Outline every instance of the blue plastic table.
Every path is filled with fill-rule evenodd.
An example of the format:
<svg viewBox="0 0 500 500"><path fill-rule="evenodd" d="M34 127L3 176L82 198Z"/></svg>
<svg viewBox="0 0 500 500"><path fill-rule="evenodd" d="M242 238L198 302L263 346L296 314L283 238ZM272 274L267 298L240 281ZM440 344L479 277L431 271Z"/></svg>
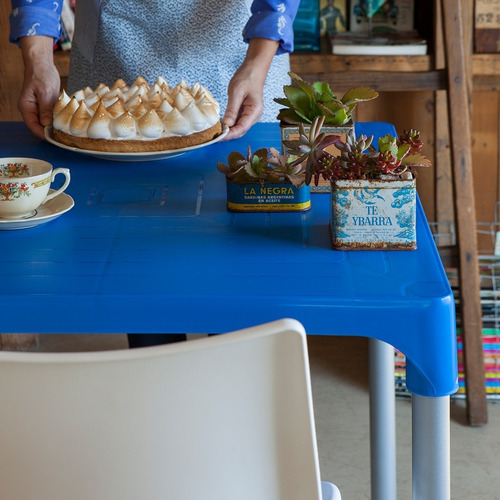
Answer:
<svg viewBox="0 0 500 500"><path fill-rule="evenodd" d="M278 124L257 124L242 140L223 142L166 160L137 163L110 161L68 151L36 139L19 123L0 124L0 156L23 156L40 158L71 170L72 181L66 192L75 199L75 207L57 219L31 229L0 232L2 255L0 270L3 285L0 293L1 333L23 333L225 332L285 317L293 317L302 322L310 335L370 336L372 359L372 490L373 498L395 499L395 460L393 440L393 380L393 345L407 356L407 386L413 394L414 428L414 499L449 499L449 395L457 391L457 371L454 300L420 204L417 219L417 251L336 251L331 248L328 229L329 194L313 194L312 209L306 213L236 214L226 211L225 179L216 169L217 161L225 161L231 151L280 145ZM356 132L376 136L394 132L392 125L381 123L359 123Z"/></svg>

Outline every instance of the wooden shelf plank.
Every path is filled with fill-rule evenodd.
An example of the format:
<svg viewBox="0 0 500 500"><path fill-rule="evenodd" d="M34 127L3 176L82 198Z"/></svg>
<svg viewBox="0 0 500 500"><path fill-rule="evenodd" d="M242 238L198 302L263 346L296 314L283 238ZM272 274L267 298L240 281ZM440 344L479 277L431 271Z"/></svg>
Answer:
<svg viewBox="0 0 500 500"><path fill-rule="evenodd" d="M447 88L447 82L444 70L438 70L408 73L389 71L339 71L309 72L309 68L303 68L299 75L307 81L323 81L328 82L333 89L345 90L352 87L361 86L367 86L380 91L430 91L443 90Z"/></svg>
<svg viewBox="0 0 500 500"><path fill-rule="evenodd" d="M473 75L500 75L500 53L498 54L476 54L472 55L472 71Z"/></svg>
<svg viewBox="0 0 500 500"><path fill-rule="evenodd" d="M405 73L409 73L408 78L414 73L421 73L434 70L433 56L343 56L321 53L296 52L291 55L291 63L292 71L302 75L335 74L339 72L350 72L350 74L368 72L373 74L377 72L389 72L405 78ZM474 76L488 76L490 81L494 81L495 77L500 75L500 54L473 54L472 59L472 71ZM62 76L67 77L69 70L70 53L57 51L54 58L55 64ZM484 85L485 78L474 79L474 84ZM442 78L434 74L433 79ZM394 68L398 68L398 72L394 72ZM314 76L315 81L321 79ZM417 74L417 79L423 77Z"/></svg>
<svg viewBox="0 0 500 500"><path fill-rule="evenodd" d="M386 56L356 55L344 56L334 55L322 52L315 53L305 52L296 52L291 55L291 66L294 71L302 73L306 67L308 73L321 73L335 69L335 71L394 71L394 68L398 68L398 72L415 72L428 71L433 69L433 57L429 56Z"/></svg>

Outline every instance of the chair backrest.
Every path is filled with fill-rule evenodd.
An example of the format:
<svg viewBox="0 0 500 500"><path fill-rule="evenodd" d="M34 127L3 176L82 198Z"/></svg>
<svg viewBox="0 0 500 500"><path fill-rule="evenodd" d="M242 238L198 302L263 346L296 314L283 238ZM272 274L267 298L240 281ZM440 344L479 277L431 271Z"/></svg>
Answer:
<svg viewBox="0 0 500 500"><path fill-rule="evenodd" d="M12 500L322 500L305 333L301 323L287 319L231 333L175 344L130 350L76 353L34 353L0 352L0 499Z"/></svg>

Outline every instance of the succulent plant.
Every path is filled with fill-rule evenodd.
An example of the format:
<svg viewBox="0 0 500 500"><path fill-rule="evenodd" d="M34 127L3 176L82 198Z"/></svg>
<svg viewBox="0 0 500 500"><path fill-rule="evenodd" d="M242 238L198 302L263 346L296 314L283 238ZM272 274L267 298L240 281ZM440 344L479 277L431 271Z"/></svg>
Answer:
<svg viewBox="0 0 500 500"><path fill-rule="evenodd" d="M423 166L430 166L431 162L419 152L423 144L418 144L414 150L409 142L401 142L401 140L390 135L386 135L378 139L378 151L372 144L373 136L367 137L363 134L356 139L352 130L348 135L345 142L337 142L336 145L340 152L339 160L341 169L333 174L332 179L366 179L413 178L415 174L414 167Z"/></svg>
<svg viewBox="0 0 500 500"><path fill-rule="evenodd" d="M364 135L356 137L353 130L348 133L344 142L338 135L328 135L320 131L325 118L321 117L314 120L307 134L303 125L299 126L299 139L294 141L284 141L285 146L289 148L290 153L297 155L297 162L305 163L306 177L306 184L313 179L317 186L320 176L327 180L353 179L412 178L415 174L414 167L431 165L430 161L420 153L423 145L418 130L404 131L400 139L387 135L378 140L378 151L373 145L373 136L368 137ZM333 143L339 151L338 155L334 156L324 149Z"/></svg>
<svg viewBox="0 0 500 500"><path fill-rule="evenodd" d="M262 148L252 154L250 146L249 145L246 159L240 152L233 152L228 155L228 165L218 161L217 169L224 174L230 180L236 183L244 184L259 181L262 185L266 182L274 182L278 183L287 180L297 187L303 186L305 179L305 171L301 162L296 162L296 156L281 155L275 148L266 149Z"/></svg>
<svg viewBox="0 0 500 500"><path fill-rule="evenodd" d="M292 155L281 155L278 150L272 147L269 150L270 156L268 160L270 164L274 166L281 175L297 187L302 186L305 182L305 170L303 162L297 162L296 156Z"/></svg>
<svg viewBox="0 0 500 500"><path fill-rule="evenodd" d="M322 116L313 121L307 133L302 122L299 126L299 140L283 141L283 144L288 148L291 155L298 156L294 163L305 163L305 181L308 185L313 178L316 185L318 184L320 176L326 178L331 170L331 165L335 158L325 150L327 147L340 141L340 136L334 135L330 135L320 132L326 117Z"/></svg>
<svg viewBox="0 0 500 500"><path fill-rule="evenodd" d="M218 170L225 174L226 177L237 183L253 181L259 180L262 184L266 181L279 181L279 174L268 162L268 149L262 148L253 153L249 145L246 158L240 152L231 152L228 157L228 165L219 162L217 166Z"/></svg>
<svg viewBox="0 0 500 500"><path fill-rule="evenodd" d="M352 112L358 103L376 98L378 94L375 90L364 87L351 88L340 99L335 96L327 83L321 82L308 83L295 73L289 72L290 76L295 85L288 85L283 87L285 98L275 98L274 101L286 107L279 111L278 120L289 124L312 123L315 118L324 116L326 125L342 125L348 123L352 118Z"/></svg>
<svg viewBox="0 0 500 500"><path fill-rule="evenodd" d="M347 135L344 142L340 136L321 132L326 117L322 116L314 119L307 132L303 124L299 124L299 140L283 141L288 150L288 155L281 154L274 148L262 148L252 154L249 146L246 158L240 152L231 152L228 157L228 166L220 161L216 167L229 179L237 183L245 183L259 181L260 183L289 181L297 187L314 182L317 186L321 177L326 180L363 179L400 179L413 178L415 174L414 167L431 165L430 161L420 153L423 145L418 130L405 131L398 139L388 134L378 139L378 150L373 145L373 136L361 135L357 138L352 129ZM334 144L340 153L334 156L325 149Z"/></svg>
<svg viewBox="0 0 500 500"><path fill-rule="evenodd" d="M399 135L399 140L401 144L410 144L410 154L420 153L423 146L423 142L420 137L420 132L414 129L406 130L406 128L400 136Z"/></svg>
<svg viewBox="0 0 500 500"><path fill-rule="evenodd" d="M355 136L353 130L352 133L348 133L345 142L339 141L336 145L340 152L338 157L339 163L338 167L331 176L335 179L364 179L375 169L371 160L378 154L369 150L372 144L373 136L368 137L365 135Z"/></svg>
<svg viewBox="0 0 500 500"><path fill-rule="evenodd" d="M378 142L378 155L376 156L378 172L384 174L390 174L402 177L407 177L404 175L407 171L412 177L414 173L412 169L418 166L431 166L430 161L423 155L419 153L423 145L419 142L416 146L411 142L401 142L401 139L387 135L380 138ZM415 137L420 135L415 130ZM374 147L371 151L375 152Z"/></svg>

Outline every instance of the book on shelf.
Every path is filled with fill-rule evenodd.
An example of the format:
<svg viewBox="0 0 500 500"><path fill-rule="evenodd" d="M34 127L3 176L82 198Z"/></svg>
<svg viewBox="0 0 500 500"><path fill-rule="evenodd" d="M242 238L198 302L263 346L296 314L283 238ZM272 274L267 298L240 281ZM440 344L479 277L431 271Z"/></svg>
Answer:
<svg viewBox="0 0 500 500"><path fill-rule="evenodd" d="M61 14L61 35L58 41L54 46L54 49L59 49L63 51L70 51L72 43L75 25L75 0L63 0Z"/></svg>
<svg viewBox="0 0 500 500"><path fill-rule="evenodd" d="M348 21L346 4L346 0L319 0L319 7L320 33L321 36L328 35L332 35L337 33L346 31Z"/></svg>
<svg viewBox="0 0 500 500"><path fill-rule="evenodd" d="M301 0L298 9L293 25L294 37L294 46L295 50L308 50L319 51L321 43L319 38L324 35L345 31L347 28L348 19L347 0Z"/></svg>
<svg viewBox="0 0 500 500"><path fill-rule="evenodd" d="M427 54L427 44L426 40L420 37L416 32L412 32L388 33L372 33L360 32L354 33L350 32L340 33L329 36L332 53L340 55L423 55Z"/></svg>
<svg viewBox="0 0 500 500"><path fill-rule="evenodd" d="M475 0L474 42L475 46L475 52L482 53L496 53L500 52L500 0Z"/></svg>
<svg viewBox="0 0 500 500"><path fill-rule="evenodd" d="M64 25L62 25L61 28L61 35L58 41L58 47L63 51L70 51L71 49L71 40L68 35L65 29Z"/></svg>
<svg viewBox="0 0 500 500"><path fill-rule="evenodd" d="M75 13L71 4L70 0L63 0L61 15L61 23L67 37L70 42L72 41L74 32L75 24Z"/></svg>
<svg viewBox="0 0 500 500"><path fill-rule="evenodd" d="M386 0L369 19L366 10L366 0L350 0L349 23L349 30L352 32L366 32L372 30L377 31L381 29L392 31L401 31L406 32L414 29L414 0Z"/></svg>
<svg viewBox="0 0 500 500"><path fill-rule="evenodd" d="M320 51L319 3L318 0L301 0L297 12L293 25L294 39L294 46L295 50L307 50Z"/></svg>

